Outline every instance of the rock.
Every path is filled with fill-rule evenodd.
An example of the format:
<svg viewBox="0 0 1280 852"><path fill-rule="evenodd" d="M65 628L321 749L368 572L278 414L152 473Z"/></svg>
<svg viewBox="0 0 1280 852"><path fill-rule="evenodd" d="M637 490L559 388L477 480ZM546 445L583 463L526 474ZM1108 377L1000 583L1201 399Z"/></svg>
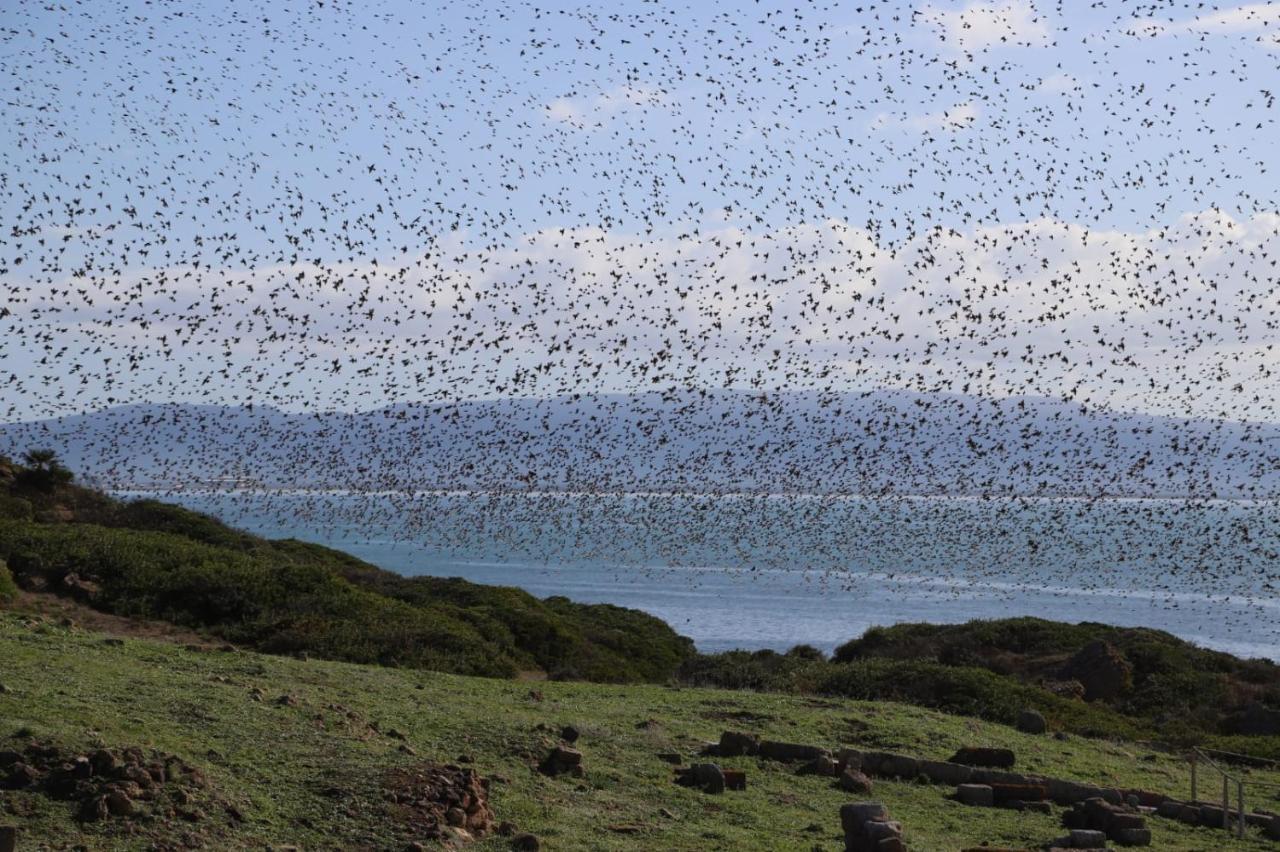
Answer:
<svg viewBox="0 0 1280 852"><path fill-rule="evenodd" d="M703 763L691 765L687 776L690 782L688 786L692 786L712 795L723 793L725 789L725 778L723 770L716 764L710 763Z"/></svg>
<svg viewBox="0 0 1280 852"><path fill-rule="evenodd" d="M840 789L846 792L861 794L871 794L873 785L870 778L860 771L846 767L839 777L837 782Z"/></svg>
<svg viewBox="0 0 1280 852"><path fill-rule="evenodd" d="M1272 816L1269 824L1264 827L1264 836L1274 840L1280 841L1280 816Z"/></svg>
<svg viewBox="0 0 1280 852"><path fill-rule="evenodd" d="M796 771L796 775L815 775L827 777L835 777L838 773L838 767L836 761L828 756L820 756L800 766Z"/></svg>
<svg viewBox="0 0 1280 852"><path fill-rule="evenodd" d="M739 732L726 731L721 734L717 752L718 756L749 756L756 755L759 751L760 742L757 735Z"/></svg>
<svg viewBox="0 0 1280 852"><path fill-rule="evenodd" d="M120 768L120 761L109 751L104 748L100 748L87 757L93 769L93 773L100 775L110 775Z"/></svg>
<svg viewBox="0 0 1280 852"><path fill-rule="evenodd" d="M880 763L880 773L891 778L913 779L920 774L920 763L918 759L906 756L896 755L884 760Z"/></svg>
<svg viewBox="0 0 1280 852"><path fill-rule="evenodd" d="M91 822L104 820L109 817L110 811L106 796L98 795L82 800L77 818L84 822Z"/></svg>
<svg viewBox="0 0 1280 852"><path fill-rule="evenodd" d="M841 826L846 835L857 832L863 824L869 821L880 821L888 819L888 814L884 804L877 802L858 802L842 805L840 809Z"/></svg>
<svg viewBox="0 0 1280 852"><path fill-rule="evenodd" d="M1184 806L1182 802L1171 799L1167 799L1156 808L1157 815L1165 818L1176 819L1180 811Z"/></svg>
<svg viewBox="0 0 1280 852"><path fill-rule="evenodd" d="M1134 813L1113 813L1110 817L1107 826L1106 831L1110 834L1115 831L1121 831L1131 829L1140 829L1145 828L1145 819L1140 814Z"/></svg>
<svg viewBox="0 0 1280 852"><path fill-rule="evenodd" d="M1095 849L1105 847L1107 839L1105 834L1101 831L1086 829L1072 829L1070 835L1071 847L1079 849Z"/></svg>
<svg viewBox="0 0 1280 852"><path fill-rule="evenodd" d="M917 765L919 774L925 776L930 782L949 786L970 783L973 771L971 767L961 764L942 761L920 760Z"/></svg>
<svg viewBox="0 0 1280 852"><path fill-rule="evenodd" d="M1196 806L1183 804L1179 809L1176 817L1178 821L1191 825L1196 825L1200 823L1201 813L1200 808Z"/></svg>
<svg viewBox="0 0 1280 852"><path fill-rule="evenodd" d="M1127 828L1117 830L1109 835L1113 841L1122 846L1150 846L1152 834L1150 830L1145 828Z"/></svg>
<svg viewBox="0 0 1280 852"><path fill-rule="evenodd" d="M582 770L582 752L567 746L559 745L552 749L538 769L545 775L554 776L565 773L580 774Z"/></svg>
<svg viewBox="0 0 1280 852"><path fill-rule="evenodd" d="M857 770L863 770L863 752L857 749L849 748L840 748L836 755L836 759L838 764L841 769L850 768Z"/></svg>
<svg viewBox="0 0 1280 852"><path fill-rule="evenodd" d="M572 745L579 739L580 733L578 729L571 725L565 725L560 732L561 739L565 742Z"/></svg>
<svg viewBox="0 0 1280 852"><path fill-rule="evenodd" d="M16 852L17 836L17 828L13 826L0 826L0 852Z"/></svg>
<svg viewBox="0 0 1280 852"><path fill-rule="evenodd" d="M1163 803L1169 799L1166 795L1158 792L1136 789L1123 790L1126 803L1132 798L1137 800L1133 804L1140 807L1158 808Z"/></svg>
<svg viewBox="0 0 1280 852"><path fill-rule="evenodd" d="M1119 650L1104 640L1096 640L1087 644L1071 658L1061 671L1061 678L1078 680L1084 686L1086 701L1109 700L1121 696L1132 688L1132 667Z"/></svg>
<svg viewBox="0 0 1280 852"><path fill-rule="evenodd" d="M1217 828L1223 827L1224 821L1224 809L1220 806L1204 804L1200 806L1199 811L1200 822L1205 825Z"/></svg>
<svg viewBox="0 0 1280 852"><path fill-rule="evenodd" d="M512 839L511 848L520 852L537 852L541 848L539 839L536 835L529 833L522 833L517 835Z"/></svg>
<svg viewBox="0 0 1280 852"><path fill-rule="evenodd" d="M869 839L878 841L886 837L897 837L901 835L901 827L898 823L886 820L869 820L861 825L861 833Z"/></svg>
<svg viewBox="0 0 1280 852"><path fill-rule="evenodd" d="M991 786L976 784L962 784L957 787L955 795L956 800L966 805L972 806L991 807L995 805L994 792Z"/></svg>
<svg viewBox="0 0 1280 852"><path fill-rule="evenodd" d="M726 789L736 791L746 791L746 771L722 769Z"/></svg>
<svg viewBox="0 0 1280 852"><path fill-rule="evenodd" d="M6 789L20 790L28 788L36 784L40 777L39 772L29 764L22 762L17 762L11 768L2 786Z"/></svg>
<svg viewBox="0 0 1280 852"><path fill-rule="evenodd" d="M1007 769L1011 768L1015 762L1015 755L1011 750L1002 748L972 747L961 747L949 762L967 765L973 767L981 767Z"/></svg>
<svg viewBox="0 0 1280 852"><path fill-rule="evenodd" d="M446 810L445 815L445 820L448 825L454 827L463 827L466 823L466 814L464 810L458 807L451 807Z"/></svg>
<svg viewBox="0 0 1280 852"><path fill-rule="evenodd" d="M1003 804L1013 801L1044 801L1048 796L1047 790L1043 785L1025 784L992 784L990 785L996 804Z"/></svg>
<svg viewBox="0 0 1280 852"><path fill-rule="evenodd" d="M107 792L106 797L106 802L108 809L112 815L124 817L132 816L136 811L136 806L132 799L124 792L118 789L114 789Z"/></svg>
<svg viewBox="0 0 1280 852"><path fill-rule="evenodd" d="M1033 709L1028 708L1021 711L1018 715L1016 722L1016 727L1019 731L1030 734L1044 734L1047 729L1047 724L1043 715L1039 712Z"/></svg>
<svg viewBox="0 0 1280 852"><path fill-rule="evenodd" d="M767 740L759 743L758 754L763 757L782 762L811 761L821 757L830 757L830 753L827 749L815 746Z"/></svg>

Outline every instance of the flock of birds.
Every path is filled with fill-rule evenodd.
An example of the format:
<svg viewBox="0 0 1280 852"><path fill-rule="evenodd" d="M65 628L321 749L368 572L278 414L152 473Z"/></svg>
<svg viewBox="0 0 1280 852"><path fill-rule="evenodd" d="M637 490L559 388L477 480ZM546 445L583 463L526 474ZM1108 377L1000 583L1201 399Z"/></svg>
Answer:
<svg viewBox="0 0 1280 852"><path fill-rule="evenodd" d="M1275 602L1280 451L1280 168L1274 87L1280 78L1280 6L1264 3L969 0L819 4L750 0L728 6L642 0L605 4L293 0L245 3L17 0L0 11L0 76L5 84L0 190L0 452L46 442L103 484L181 490L228 482L366 493L365 523L392 528L423 506L388 509L385 495L461 490L545 500L561 531L589 526L601 503L578 498L567 518L564 493L873 493L888 518L920 494L983 499L1177 497L1157 517L1100 510L1091 523L1139 525L1152 562L1181 585ZM1089 523L1035 521L1035 538L1002 558L1053 561L1062 582L1097 583L1098 553L1072 564L1062 553L1087 545ZM501 502L474 513L472 540L522 545L537 525ZM700 541L715 519L693 505L645 516L649 538ZM771 515L769 537L801 537L806 511ZM963 545L931 522L903 551ZM820 553L785 550L773 560L810 568ZM821 554L822 561L857 563L856 543ZM1221 497L1238 502L1206 527L1206 504ZM1197 536L1195 564L1170 564L1188 554L1180 535ZM974 564L957 553L950 571L1017 568ZM751 546L731 555L748 563L768 548Z"/></svg>

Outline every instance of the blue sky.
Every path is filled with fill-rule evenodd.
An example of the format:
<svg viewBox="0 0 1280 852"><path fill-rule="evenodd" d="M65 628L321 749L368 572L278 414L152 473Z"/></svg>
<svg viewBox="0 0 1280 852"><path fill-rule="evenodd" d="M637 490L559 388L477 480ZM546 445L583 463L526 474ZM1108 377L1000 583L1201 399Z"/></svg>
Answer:
<svg viewBox="0 0 1280 852"><path fill-rule="evenodd" d="M1280 14L1269 4L954 2L830 4L496 4L312 3L12 3L1 12L0 70L7 82L0 248L10 308L0 362L14 418L134 401L188 399L349 408L410 399L645 388L653 377L635 366L658 354L665 383L872 386L1065 395L1074 387L1092 402L1154 411L1275 419L1274 338L1277 166L1274 92L1280 69ZM937 322L961 302L990 312L974 343L957 343L978 321ZM572 338L590 355L521 379ZM776 328L757 334L747 289L775 308ZM624 335L604 320L621 305L634 359L609 363ZM808 304L863 313L824 328ZM530 312L550 306L536 326L522 326ZM487 340L458 353L453 338ZM132 306L105 322L104 305Z"/></svg>

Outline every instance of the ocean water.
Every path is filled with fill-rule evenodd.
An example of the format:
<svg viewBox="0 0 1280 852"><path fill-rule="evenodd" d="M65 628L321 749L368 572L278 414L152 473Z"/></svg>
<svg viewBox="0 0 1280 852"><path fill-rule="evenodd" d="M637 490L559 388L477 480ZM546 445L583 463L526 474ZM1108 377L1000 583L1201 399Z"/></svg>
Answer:
<svg viewBox="0 0 1280 852"><path fill-rule="evenodd" d="M323 543L404 575L460 576L476 582L519 586L539 596L562 595L582 602L604 602L642 609L664 619L706 651L813 645L828 651L872 626L911 621L948 622L1022 615L1163 629L1207 647L1280 660L1280 504L1275 501L1193 501L1174 499L1014 499L776 495L559 494L284 492L184 492L149 494L216 515L243 529L273 538L292 537Z"/></svg>

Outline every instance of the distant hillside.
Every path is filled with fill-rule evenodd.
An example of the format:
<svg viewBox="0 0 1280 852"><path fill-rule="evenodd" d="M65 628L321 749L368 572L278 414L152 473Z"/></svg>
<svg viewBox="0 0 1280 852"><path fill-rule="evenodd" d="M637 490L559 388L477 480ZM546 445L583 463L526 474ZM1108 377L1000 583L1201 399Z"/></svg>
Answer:
<svg viewBox="0 0 1280 852"><path fill-rule="evenodd" d="M453 405L407 405L360 413L288 413L270 409L180 405L137 405L52 420L0 426L0 450L15 453L32 446L53 446L69 464L107 487L161 488L254 483L269 488L677 491L765 491L769 492L1270 497L1280 494L1280 426L1110 413L1041 397L992 400L971 396L880 391L864 394L795 394L689 393L469 402Z"/></svg>

